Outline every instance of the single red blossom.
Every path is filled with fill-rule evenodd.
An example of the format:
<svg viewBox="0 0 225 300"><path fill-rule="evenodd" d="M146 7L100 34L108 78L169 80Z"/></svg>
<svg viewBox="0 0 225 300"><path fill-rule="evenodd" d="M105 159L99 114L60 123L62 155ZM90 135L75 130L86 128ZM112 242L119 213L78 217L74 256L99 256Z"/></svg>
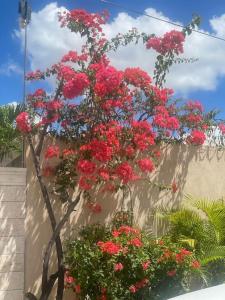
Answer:
<svg viewBox="0 0 225 300"><path fill-rule="evenodd" d="M201 265L200 262L196 260L194 260L191 265L193 267L191 268L198 269L202 266Z"/></svg>
<svg viewBox="0 0 225 300"><path fill-rule="evenodd" d="M42 175L45 177L50 177L54 175L55 173L55 168L54 168L50 166L47 166L43 168L42 171Z"/></svg>
<svg viewBox="0 0 225 300"><path fill-rule="evenodd" d="M107 168L103 168L103 167L99 169L98 172L98 173L102 180L103 179L104 181L108 181L110 178L109 170Z"/></svg>
<svg viewBox="0 0 225 300"><path fill-rule="evenodd" d="M124 267L122 263L116 263L114 266L114 270L115 272L123 270Z"/></svg>
<svg viewBox="0 0 225 300"><path fill-rule="evenodd" d="M140 169L144 172L152 172L155 168L153 163L152 160L151 160L148 158L144 158L137 161L137 162Z"/></svg>
<svg viewBox="0 0 225 300"><path fill-rule="evenodd" d="M222 134L224 135L225 133L225 124L221 123L219 124L219 128Z"/></svg>
<svg viewBox="0 0 225 300"><path fill-rule="evenodd" d="M89 176L85 175L87 176L81 176L79 180L79 187L84 190L90 190L95 183L96 181L96 177L94 176Z"/></svg>
<svg viewBox="0 0 225 300"><path fill-rule="evenodd" d="M46 149L45 154L45 158L48 159L55 157L59 157L60 152L59 147L60 146L50 146Z"/></svg>
<svg viewBox="0 0 225 300"><path fill-rule="evenodd" d="M132 168L129 164L128 162L124 162L117 166L116 171L115 169L115 174L121 179L124 184L125 184L134 179L134 175L135 176Z"/></svg>
<svg viewBox="0 0 225 300"><path fill-rule="evenodd" d="M133 157L135 153L135 149L130 145L128 146L124 149L124 151L125 155L129 157Z"/></svg>
<svg viewBox="0 0 225 300"><path fill-rule="evenodd" d="M87 207L88 205L88 207L92 212L98 214L96 213L101 213L102 211L102 206L98 203L88 203Z"/></svg>
<svg viewBox="0 0 225 300"><path fill-rule="evenodd" d="M96 168L96 164L93 162L88 160L84 160L82 159L77 162L77 167L78 171L84 174L91 175L95 172Z"/></svg>
<svg viewBox="0 0 225 300"><path fill-rule="evenodd" d="M64 149L62 153L64 158L65 158L72 155L76 154L76 151L72 149Z"/></svg>
<svg viewBox="0 0 225 300"><path fill-rule="evenodd" d="M133 285L132 284L129 288L129 291L134 294L135 293L137 292L137 288Z"/></svg>
<svg viewBox="0 0 225 300"><path fill-rule="evenodd" d="M44 90L40 88L41 89L38 89L34 92L33 97L41 97L42 98L46 96L46 94L45 90Z"/></svg>
<svg viewBox="0 0 225 300"><path fill-rule="evenodd" d="M179 264L183 263L183 262L185 258L185 256L181 253L179 253L175 255L176 262Z"/></svg>
<svg viewBox="0 0 225 300"><path fill-rule="evenodd" d="M176 193L177 189L178 191L178 186L175 180L172 182L172 186L171 186L173 193Z"/></svg>
<svg viewBox="0 0 225 300"><path fill-rule="evenodd" d="M53 100L47 103L47 109L51 111L54 110L52 111L59 110L61 108L62 108L63 105L61 101L56 99L54 100Z"/></svg>
<svg viewBox="0 0 225 300"><path fill-rule="evenodd" d="M183 247L180 251L181 254L185 256L191 255L192 253L192 252L184 248Z"/></svg>
<svg viewBox="0 0 225 300"><path fill-rule="evenodd" d="M81 286L78 284L77 286L76 284L74 290L76 294L80 294L81 292Z"/></svg>
<svg viewBox="0 0 225 300"><path fill-rule="evenodd" d="M41 100L37 100L37 101L32 102L32 106L37 109L41 109L46 107L45 103Z"/></svg>
<svg viewBox="0 0 225 300"><path fill-rule="evenodd" d="M142 241L138 238L135 238L131 240L127 243L130 245L132 245L136 247L142 247L143 245Z"/></svg>
<svg viewBox="0 0 225 300"><path fill-rule="evenodd" d="M65 276L65 280L64 278L65 282L65 283L70 284L74 283L75 281L75 279L71 276Z"/></svg>
<svg viewBox="0 0 225 300"><path fill-rule="evenodd" d="M119 237L120 236L120 232L118 230L114 230L112 233L112 236L115 237Z"/></svg>
<svg viewBox="0 0 225 300"><path fill-rule="evenodd" d="M143 261L142 266L143 270L147 270L150 264L151 264L150 260L148 260L144 262Z"/></svg>
<svg viewBox="0 0 225 300"><path fill-rule="evenodd" d="M174 277L176 274L176 269L174 269L169 271L168 270L167 275L170 277Z"/></svg>

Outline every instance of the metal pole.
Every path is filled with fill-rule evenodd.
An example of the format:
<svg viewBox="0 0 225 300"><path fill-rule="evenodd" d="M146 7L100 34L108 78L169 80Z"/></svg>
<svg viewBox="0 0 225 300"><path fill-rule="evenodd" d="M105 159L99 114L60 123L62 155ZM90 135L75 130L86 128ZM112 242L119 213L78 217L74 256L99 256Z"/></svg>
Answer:
<svg viewBox="0 0 225 300"><path fill-rule="evenodd" d="M26 102L26 75L27 57L27 23L25 19L24 26L25 26L24 29L25 30L24 35L24 65L23 82L23 104L25 108ZM26 167L26 163L25 154L26 156L25 149L26 149L25 142L25 138L23 138L22 149L22 167L24 168Z"/></svg>

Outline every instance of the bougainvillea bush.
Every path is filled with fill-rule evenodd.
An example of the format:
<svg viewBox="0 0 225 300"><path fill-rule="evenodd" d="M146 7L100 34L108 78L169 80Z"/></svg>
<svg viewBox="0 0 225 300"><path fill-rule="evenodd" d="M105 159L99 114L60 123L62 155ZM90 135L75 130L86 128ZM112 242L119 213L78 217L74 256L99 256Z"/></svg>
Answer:
<svg viewBox="0 0 225 300"><path fill-rule="evenodd" d="M52 229L52 236L48 244L44 255L41 291L39 299L48 299L54 285L57 280L57 300L61 300L63 295L65 266L64 268L62 245L60 234L62 228L82 197L87 203L86 207L95 212L101 212L101 206L92 199L92 191L97 188L103 193L114 193L129 186L139 180L145 179L148 174L153 173L160 161L160 143L179 142L189 143L195 145L202 145L206 138L205 132L211 123L210 114L205 114L200 101L191 100L180 104L173 98L174 90L163 86L165 82L165 76L172 64L181 61L178 56L183 53L185 38L195 26L198 20L194 20L182 31L172 30L160 38L153 34L139 33L136 29L132 29L126 34L119 34L110 40L104 35L103 27L108 18L106 13L98 14L80 10L74 10L59 14L59 23L75 34L80 34L84 41L81 53L73 49L63 56L59 62L45 70L38 70L27 74L27 79L32 81L54 79L56 88L54 93L50 94L39 88L27 97L27 109L17 117L17 126L26 139L30 149L43 198L48 214ZM150 55L150 51L156 51L158 55L155 64L148 73L137 66L120 70L111 65L108 55L111 51L115 51L120 47L124 47L130 43L143 43ZM67 209L62 219L57 223L52 203L52 195L49 191L47 182L50 177L52 184L51 189ZM49 262L54 244L56 249L58 265L58 272L49 275ZM55 136L63 140L63 146L51 145L45 149L45 141L48 136ZM177 191L176 181L171 187L165 187L162 182L157 186ZM73 190L78 190L78 195L73 199ZM52 163L54 158L58 159L58 165ZM38 135L38 143L35 143L34 135ZM28 294L31 299L37 299L34 295ZM45 160L43 166L41 162L41 156Z"/></svg>
<svg viewBox="0 0 225 300"><path fill-rule="evenodd" d="M97 225L93 225L81 230L79 238L73 239L67 242L66 255L65 259L67 264L68 269L65 275L65 284L66 288L72 289L76 295L76 299L97 299L101 300L118 299L165 299L191 290L191 278L198 279L201 284L201 277L200 264L196 259L193 253L175 243L172 243L168 240L155 240L136 228L125 225L112 229Z"/></svg>

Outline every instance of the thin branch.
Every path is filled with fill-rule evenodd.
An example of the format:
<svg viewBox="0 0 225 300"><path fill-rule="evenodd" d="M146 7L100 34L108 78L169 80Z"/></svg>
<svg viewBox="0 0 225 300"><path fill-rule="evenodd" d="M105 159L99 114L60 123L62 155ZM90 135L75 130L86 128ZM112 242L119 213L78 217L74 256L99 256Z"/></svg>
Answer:
<svg viewBox="0 0 225 300"><path fill-rule="evenodd" d="M40 167L39 160L35 152L34 145L33 147L32 139L31 135L28 135L27 137L31 152L37 176L41 190L44 202L46 206L50 220L50 221L53 233L56 227L56 220L47 189L42 179L42 177L40 173ZM58 264L58 273L59 271L58 279L57 300L61 300L63 296L64 286L64 276L63 255L63 251L60 236L58 236L55 240ZM42 291L45 291L47 285L48 279L48 274L43 273L45 274L42 274Z"/></svg>
<svg viewBox="0 0 225 300"><path fill-rule="evenodd" d="M76 198L75 201L71 202L69 206L68 207L66 214L64 216L55 228L55 230L54 230L51 238L45 251L43 265L43 274L45 274L45 278L47 276L48 272L50 256L51 256L51 250L54 243L56 239L59 235L61 231L61 230L71 214L74 210L77 204L79 203L81 194L80 192L79 194ZM43 284L47 285L46 286L46 288L48 284L49 286L49 282Z"/></svg>
<svg viewBox="0 0 225 300"><path fill-rule="evenodd" d="M40 157L41 152L43 147L44 139L47 132L48 126L50 124L45 124L42 132L40 138L38 145L35 152L36 156ZM61 79L61 80L56 91L55 97L53 98L57 99L59 97L62 87L63 83L63 79Z"/></svg>

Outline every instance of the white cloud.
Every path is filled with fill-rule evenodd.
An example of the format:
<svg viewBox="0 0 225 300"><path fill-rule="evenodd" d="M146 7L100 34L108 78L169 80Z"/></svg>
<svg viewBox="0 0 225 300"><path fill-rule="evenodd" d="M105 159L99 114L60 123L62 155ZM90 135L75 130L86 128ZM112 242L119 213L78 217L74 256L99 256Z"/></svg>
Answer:
<svg viewBox="0 0 225 300"><path fill-rule="evenodd" d="M23 72L22 68L16 63L14 61L10 60L8 62L1 65L0 68L0 74L2 75L9 76L17 74L18 75L22 74Z"/></svg>
<svg viewBox="0 0 225 300"><path fill-rule="evenodd" d="M187 93L194 90L212 90L216 89L219 78L225 75L225 46L224 42L217 40L195 33L186 39L184 57L200 58L197 62L190 64L174 65L168 77L167 86L172 87L176 90L183 93ZM64 11L65 7L58 7L56 2L47 5L41 10L32 14L32 21L28 30L28 49L32 69L43 69L58 61L65 52L73 49L80 50L82 41L80 37L66 29L61 29L57 19L57 13L59 10ZM113 37L119 32L123 33L134 27L141 31L148 33L155 33L160 36L167 31L175 28L172 25L156 21L146 16L141 16L134 18L125 13L121 13L109 24L105 25L104 29L107 37ZM151 74L153 74L154 61L155 55L154 51L148 50L141 44L135 45L130 45L124 48L120 48L118 52L109 54L114 66L122 69L128 66L139 66ZM213 34L225 37L225 14L219 17L215 17L210 20L209 19ZM151 15L169 20L166 16L152 8L148 8L145 12ZM16 31L16 35L23 41L23 32Z"/></svg>

